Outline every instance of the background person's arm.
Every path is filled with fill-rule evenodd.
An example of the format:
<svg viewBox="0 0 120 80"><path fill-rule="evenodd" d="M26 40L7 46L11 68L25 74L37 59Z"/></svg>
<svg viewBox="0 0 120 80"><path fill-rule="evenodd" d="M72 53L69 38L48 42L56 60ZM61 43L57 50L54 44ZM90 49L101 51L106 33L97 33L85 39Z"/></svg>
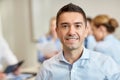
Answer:
<svg viewBox="0 0 120 80"><path fill-rule="evenodd" d="M2 41L2 45L3 53L2 51L3 56L3 60L9 65L13 65L17 63L18 63L18 61L16 57L13 53L12 51L9 47L8 43L3 39L0 41Z"/></svg>
<svg viewBox="0 0 120 80"><path fill-rule="evenodd" d="M7 75L2 72L0 72L0 80L3 79L5 79L6 76Z"/></svg>

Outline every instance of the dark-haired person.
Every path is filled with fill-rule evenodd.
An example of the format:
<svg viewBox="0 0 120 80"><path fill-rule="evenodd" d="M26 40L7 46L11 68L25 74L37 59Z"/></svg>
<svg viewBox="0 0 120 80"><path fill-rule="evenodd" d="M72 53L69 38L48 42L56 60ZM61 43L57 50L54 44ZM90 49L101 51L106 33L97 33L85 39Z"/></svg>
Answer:
<svg viewBox="0 0 120 80"><path fill-rule="evenodd" d="M36 80L120 80L120 70L118 66L112 58L108 56L106 56L100 53L91 51L83 47L84 43L83 45L84 40L87 35L88 31L88 29L86 25L86 16L83 10L78 6L74 4L70 3L61 8L57 14L57 23L56 21L57 26L56 30L59 38L61 41L63 45L63 50L56 55L49 59L45 61L44 61L43 65L38 74Z"/></svg>
<svg viewBox="0 0 120 80"><path fill-rule="evenodd" d="M112 18L111 19L108 15L103 14L96 16L93 20L93 33L95 37L96 41L97 39L97 44L94 49L96 50L94 51L96 51L103 52L101 53L111 56L119 65L120 63L120 42L116 37L115 38L113 34L118 26L118 23L116 19Z"/></svg>

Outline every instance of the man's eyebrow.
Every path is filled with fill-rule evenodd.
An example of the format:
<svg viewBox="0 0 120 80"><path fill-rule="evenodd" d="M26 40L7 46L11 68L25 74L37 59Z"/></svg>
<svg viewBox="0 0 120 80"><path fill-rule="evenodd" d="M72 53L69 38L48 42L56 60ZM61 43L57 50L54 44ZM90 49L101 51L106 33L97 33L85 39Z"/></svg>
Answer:
<svg viewBox="0 0 120 80"><path fill-rule="evenodd" d="M84 24L81 22L76 22L73 24Z"/></svg>
<svg viewBox="0 0 120 80"><path fill-rule="evenodd" d="M73 24L79 24L83 25L83 23L81 22L76 22ZM64 22L59 25L65 25L70 23Z"/></svg>
<svg viewBox="0 0 120 80"><path fill-rule="evenodd" d="M68 24L67 22L63 22L62 24L61 22L61 25Z"/></svg>
<svg viewBox="0 0 120 80"><path fill-rule="evenodd" d="M76 22L73 24L84 24L81 22ZM60 23L63 24L70 24L66 22L62 22L64 23Z"/></svg>

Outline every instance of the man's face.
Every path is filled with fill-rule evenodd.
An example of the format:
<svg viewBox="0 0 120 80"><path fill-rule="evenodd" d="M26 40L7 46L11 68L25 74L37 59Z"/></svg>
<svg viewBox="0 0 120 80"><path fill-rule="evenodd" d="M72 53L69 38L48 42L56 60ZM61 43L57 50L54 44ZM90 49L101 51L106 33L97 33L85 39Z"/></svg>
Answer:
<svg viewBox="0 0 120 80"><path fill-rule="evenodd" d="M77 12L66 12L62 13L59 17L58 22L58 26L56 30L57 30L57 32L58 36L63 44L63 48L66 49L73 50L81 48L81 47L83 43L84 38L87 36L87 27L86 29L85 24L82 14L81 14Z"/></svg>

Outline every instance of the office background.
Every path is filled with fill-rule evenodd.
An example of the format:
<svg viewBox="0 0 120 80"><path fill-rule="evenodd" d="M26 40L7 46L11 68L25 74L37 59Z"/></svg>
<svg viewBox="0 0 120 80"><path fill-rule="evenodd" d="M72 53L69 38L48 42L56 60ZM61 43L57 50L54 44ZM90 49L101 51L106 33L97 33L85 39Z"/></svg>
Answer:
<svg viewBox="0 0 120 80"><path fill-rule="evenodd" d="M25 66L29 66L38 65L37 58L36 49L36 45L35 41L39 36L40 35L44 33L48 30L49 23L49 19L53 16L55 16L58 9L63 5L67 3L72 2L78 4L84 9L88 16L93 17L97 15L98 14L107 14L115 18L119 21L119 25L120 23L120 15L119 17L120 12L119 7L120 7L119 2L120 4L120 0L99 0L0 0L0 35L4 36L10 46L10 47L14 53L18 58L20 60L24 59L25 61L24 67ZM116 37L120 39L120 28L118 28L115 34ZM36 13L37 10L37 15ZM39 18L36 18L37 17Z"/></svg>

